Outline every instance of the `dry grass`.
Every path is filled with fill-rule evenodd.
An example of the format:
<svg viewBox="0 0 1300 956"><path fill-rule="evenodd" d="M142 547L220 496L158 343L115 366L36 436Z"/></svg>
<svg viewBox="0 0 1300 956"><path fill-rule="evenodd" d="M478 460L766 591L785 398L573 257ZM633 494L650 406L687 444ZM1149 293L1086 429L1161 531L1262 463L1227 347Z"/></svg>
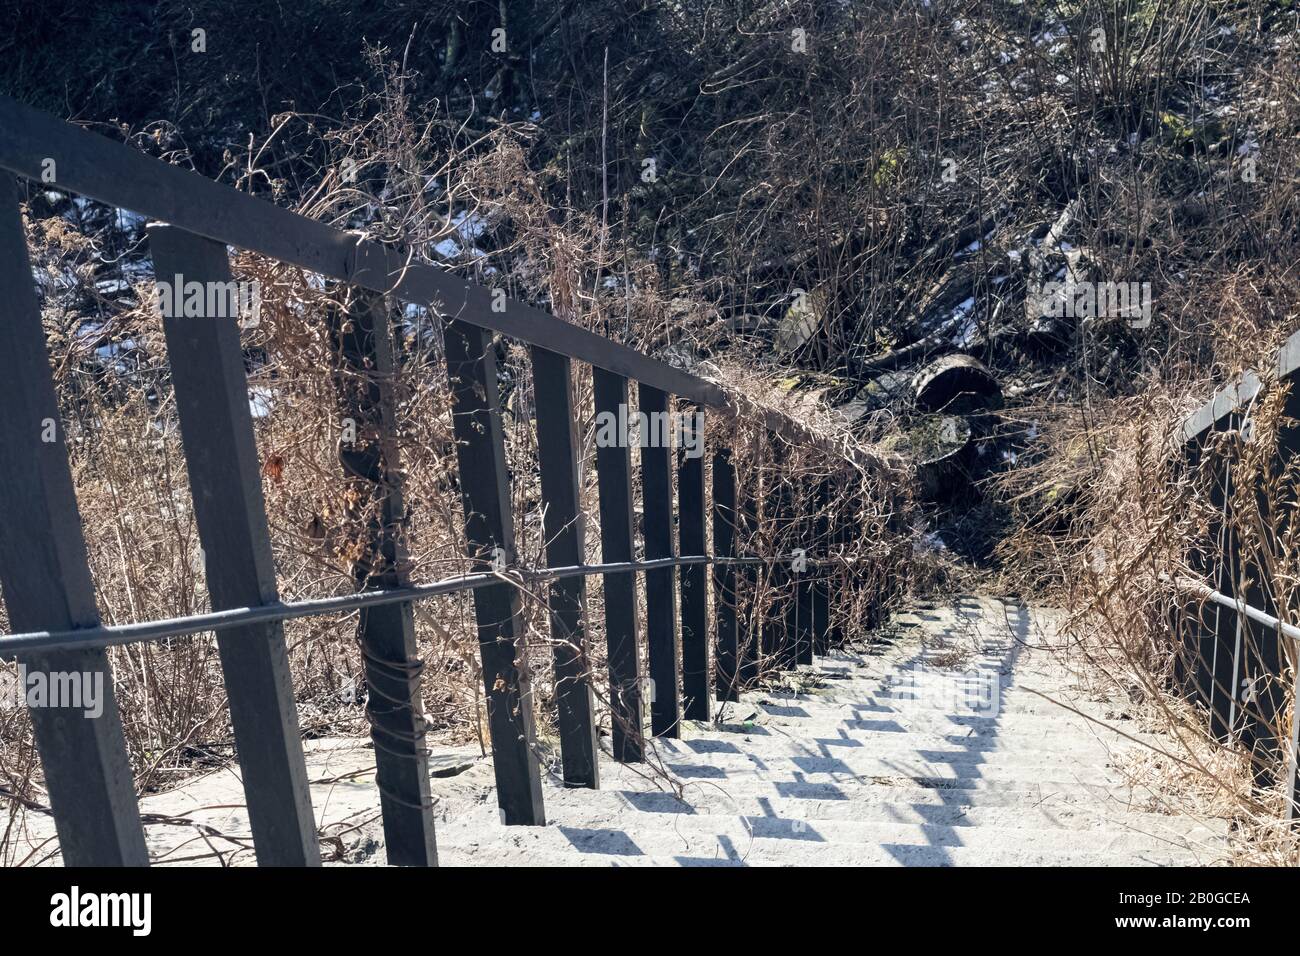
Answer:
<svg viewBox="0 0 1300 956"><path fill-rule="evenodd" d="M1283 822L1286 749L1271 749L1267 740L1290 740L1296 658L1294 645L1253 624L1244 629L1241 648L1257 663L1261 654L1280 654L1282 670L1273 681L1256 681L1255 700L1239 703L1233 733L1243 742L1230 747L1214 732L1203 699L1190 692L1189 675L1212 666L1200 637L1213 625L1213 607L1173 588L1171 582L1191 578L1222 589L1225 576L1255 603L1263 603L1262 586L1286 622L1296 620L1294 523L1300 463L1279 464L1277 452L1284 389L1272 387L1250 412L1255 436L1248 443L1235 431L1211 438L1214 451L1198 465L1188 465L1174 431L1196 396L1209 398L1203 383L1178 382L1101 410L1108 423L1102 430L1057 421L1056 446L1031 473L1016 475L1027 517L1020 533L1006 543L1006 551L1035 571L1020 586L1049 592L1071 612L1065 628L1069 652L1086 662L1101 695L1174 742L1167 752L1146 752L1129 770L1170 811L1232 820L1234 861L1244 863L1300 861L1300 842ZM1230 475L1228 527L1239 544L1237 564L1223 566L1223 508L1213 489ZM1095 442L1095 458L1088 458L1078 449ZM1230 688L1215 687L1220 708ZM1201 564L1200 551L1214 556L1212 566Z"/></svg>

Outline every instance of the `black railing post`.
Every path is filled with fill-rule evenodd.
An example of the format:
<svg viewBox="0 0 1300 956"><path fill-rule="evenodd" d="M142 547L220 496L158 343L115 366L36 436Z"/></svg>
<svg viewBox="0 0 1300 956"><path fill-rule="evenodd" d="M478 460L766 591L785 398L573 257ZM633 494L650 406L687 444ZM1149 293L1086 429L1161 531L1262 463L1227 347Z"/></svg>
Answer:
<svg viewBox="0 0 1300 956"><path fill-rule="evenodd" d="M708 569L703 563L680 568L681 597L682 667L684 715L687 719L707 721L711 718L712 672L710 667L707 587ZM698 409L691 425L691 443L680 452L678 469L679 531L679 553L689 556L700 556L706 554L706 497L705 492L703 411Z"/></svg>
<svg viewBox="0 0 1300 956"><path fill-rule="evenodd" d="M651 694L650 707L652 736L679 738L681 721L676 596L676 568L664 567L645 571L647 649ZM674 557L673 532L674 526L669 407L668 395L657 389L642 384L638 387L639 409L643 413L640 449L645 557L650 560Z"/></svg>
<svg viewBox="0 0 1300 956"><path fill-rule="evenodd" d="M354 287L346 291L346 302L327 311L326 320L337 364L333 374L336 397L345 426L336 451L366 530L360 557L351 568L357 590L387 590L410 585L404 528L406 520L396 413L397 360L390 311L383 296ZM434 866L437 858L420 679L422 664L417 643L411 602L361 609L357 629L366 683L366 707L374 746L387 860L394 866Z"/></svg>
<svg viewBox="0 0 1300 956"><path fill-rule="evenodd" d="M279 600L240 339L238 304L225 245L171 226L151 224L148 233L157 281L171 285L159 288L164 331L197 528L205 557L206 581L213 610L262 605ZM218 631L217 639L258 865L320 865L319 849L282 622ZM205 292L200 316L189 314L195 300L185 294L193 282ZM184 296L186 314L176 315L172 306Z"/></svg>
<svg viewBox="0 0 1300 956"><path fill-rule="evenodd" d="M1284 680L1286 657L1282 646L1287 639L1278 629L1266 628L1243 617L1241 624L1242 654L1240 687L1247 734L1242 739L1251 751L1253 777L1258 788L1272 787L1279 774L1286 775L1290 739L1283 726L1282 712L1288 689ZM1246 564L1241 575L1246 584L1243 602L1285 622L1288 608L1279 608L1271 555L1281 555L1292 518L1284 502L1270 501L1268 482L1264 479L1254 491L1260 514L1277 514L1280 521L1262 523L1262 537L1242 559ZM1296 386L1295 377L1300 337L1292 336L1278 354L1276 387L1287 389L1271 474L1282 476L1300 449L1300 429L1290 425L1300 414L1300 390Z"/></svg>
<svg viewBox="0 0 1300 956"><path fill-rule="evenodd" d="M1281 681L1283 665L1281 636L1216 601L1188 600L1176 591L1172 599L1171 632L1175 640L1174 685L1209 708L1211 734L1223 742L1238 742L1251 753L1256 785L1267 788L1273 781L1272 769L1291 743L1279 726L1276 713L1287 692ZM1269 553L1277 554L1289 520L1284 513L1275 524L1264 520L1259 540L1243 550L1233 509L1252 495L1261 514L1269 512L1270 476L1261 476L1254 488L1233 488L1252 437L1251 410L1266 385L1249 371L1218 392L1183 424L1183 466L1208 481L1208 501L1212 514L1208 535L1189 549L1188 562L1194 574L1207 580L1216 592L1283 619L1286 611L1277 607ZM1273 465L1275 475L1283 474L1299 441L1285 423L1300 407L1295 395L1288 394ZM1275 379L1279 387L1287 388L1300 360L1298 333L1278 353Z"/></svg>
<svg viewBox="0 0 1300 956"><path fill-rule="evenodd" d="M1267 743L1284 779L1283 792L1291 795L1292 802L1286 809L1286 819L1294 821L1300 814L1296 799L1300 760L1295 759L1294 742L1299 735L1295 722L1300 720L1300 681L1293 678L1290 721L1283 720L1283 706L1289 695L1284 681L1289 656L1292 676L1300 671L1300 646L1291 641L1292 655L1285 653L1284 643L1287 639L1279 630L1271 634L1272 646L1260 654L1264 686L1259 713L1271 729L1271 739ZM1300 353L1300 333L1291 337L1279 353L1278 378L1288 391L1283 410L1282 425L1279 429L1276 474L1283 474L1300 453L1300 413ZM1263 609L1280 620L1291 618L1296 608L1280 606L1277 601L1279 584L1270 580L1267 589L1269 604ZM1295 515L1290 513L1273 532L1279 540L1288 532ZM1267 642L1270 634L1262 637ZM1289 723L1290 735L1286 732Z"/></svg>
<svg viewBox="0 0 1300 956"><path fill-rule="evenodd" d="M1283 713L1289 689L1286 685L1287 661L1284 644L1288 639L1278 630L1251 627L1247 633L1251 640L1251 653L1248 657L1256 723L1261 732L1256 742L1254 757L1254 774L1257 784L1264 788L1288 773L1290 742ZM1300 337L1293 336L1279 353L1278 385L1287 390L1278 437L1273 474L1282 475L1300 452L1300 428L1292 424L1300 420L1300 384L1296 380L1297 356L1293 350L1300 346ZM1252 583L1245 600L1280 620L1288 620L1290 608L1280 607L1277 600L1278 586L1272 575L1272 568L1261 564L1248 569L1247 577ZM1265 493L1262 489L1258 494L1263 507L1283 505L1283 518L1276 527L1269 526L1264 533L1269 537L1257 546L1279 555L1293 518L1282 502L1264 502ZM1293 780L1287 782L1291 793L1295 793ZM1279 768L1276 775L1270 772L1271 765Z"/></svg>
<svg viewBox="0 0 1300 956"><path fill-rule="evenodd" d="M458 320L449 320L444 330L446 360L452 392L453 427L457 445L458 476L464 507L468 554L474 571L505 570L514 563L514 537L499 399L495 347L486 329ZM498 803L505 825L545 825L539 766L535 751L533 705L523 653L523 626L518 588L504 581L474 590L475 614L487 703Z"/></svg>
<svg viewBox="0 0 1300 956"><path fill-rule="evenodd" d="M552 567L571 567L585 563L584 529L582 519L579 469L570 359L535 346L531 348L542 505L542 523L548 564ZM552 581L548 592L553 649L556 707L564 783L571 787L599 788L598 741L595 723L590 667L586 649L585 622L586 587L583 575Z"/></svg>
<svg viewBox="0 0 1300 956"><path fill-rule="evenodd" d="M817 559L817 565L809 565L813 575L811 599L812 654L821 656L827 653L830 634L829 625L829 582L833 567L830 563L831 545L829 530L829 510L832 488L829 478L818 482L814 504L816 515L813 525L812 547Z"/></svg>
<svg viewBox="0 0 1300 956"><path fill-rule="evenodd" d="M603 574L603 585L610 693L612 753L619 762L644 761L644 752L641 668L637 644L636 575L630 570ZM596 451L601 539L601 561L608 564L633 560L633 516L630 451L626 434L621 427L606 428L606 434L615 433L613 441L601 441L601 422L626 423L628 414L628 382L624 377L593 366L594 406L598 421Z"/></svg>
<svg viewBox="0 0 1300 956"><path fill-rule="evenodd" d="M1208 626L1205 619L1210 610L1210 606L1174 587L1173 598L1175 617L1171 619L1171 635L1176 642L1171 679L1176 690L1186 698L1194 701L1202 698L1201 640L1204 629ZM1186 556L1189 569L1195 576L1208 580L1211 567L1209 536L1205 539L1192 541ZM1182 447L1183 456L1181 464L1187 475L1198 476L1203 466L1203 448L1200 440L1188 440Z"/></svg>
<svg viewBox="0 0 1300 956"><path fill-rule="evenodd" d="M1216 603L1211 610L1212 627L1204 635L1202 646L1204 672L1203 677L1210 714L1210 732L1217 740L1228 741L1234 733L1237 688L1235 671L1240 633L1237 613ZM1236 594L1236 573L1239 555L1233 519L1232 487L1233 471L1231 455L1223 455L1215 464L1215 475L1211 487L1210 498L1212 506L1221 517L1212 530L1213 578L1215 589L1230 597ZM1224 429L1231 429L1236 421L1235 415L1221 423Z"/></svg>
<svg viewBox="0 0 1300 956"><path fill-rule="evenodd" d="M795 594L795 625L792 637L795 663L799 665L811 665L813 661L813 636L814 632L813 589L818 569L816 562L819 548L812 534L814 526L812 517L807 513L807 509L817 507L816 491L809 487L806 481L801 481L797 489L798 495L795 506L796 547L803 552L803 558L794 574Z"/></svg>
<svg viewBox="0 0 1300 956"><path fill-rule="evenodd" d="M1193 570L1210 581L1212 588L1231 598L1237 593L1239 551L1233 516L1234 451L1224 446L1237 438L1224 433L1239 429L1241 418L1236 384L1229 390L1220 390L1208 407L1209 418L1200 434L1195 436L1187 457L1208 480L1208 503L1213 514L1207 536L1188 556ZM1238 671L1241 647L1241 623L1235 610L1221 606L1216 602L1202 602L1195 616L1198 624L1190 638L1193 646L1195 692L1208 710L1210 735L1226 743L1237 732Z"/></svg>
<svg viewBox="0 0 1300 956"><path fill-rule="evenodd" d="M832 580L836 583L835 594L841 603L850 592L849 585L849 573L846 564L847 546L850 540L851 519L849 515L839 512L832 517L831 545L830 556L833 562L831 566ZM843 643L844 637L842 627L839 622L843 620L844 612L841 605L840 615L832 615L827 642L830 647L840 647ZM874 626L874 622L868 622L868 627Z"/></svg>
<svg viewBox="0 0 1300 956"><path fill-rule="evenodd" d="M18 202L17 185L9 175L0 175L0 314L0 352L7 365L0 379L0 506L0 578L11 628L16 632L67 629L98 624L99 620L82 530ZM147 866L149 862L107 654L104 648L23 655L18 663L34 672L75 674L98 690L103 710L96 715L73 705L29 709L64 862L68 866Z"/></svg>
<svg viewBox="0 0 1300 956"><path fill-rule="evenodd" d="M740 680L738 670L740 661L735 566L724 561L714 565L713 571L714 593L714 614L716 625L715 651L717 696L719 701L738 701ZM736 553L736 476L729 449L719 446L714 452L712 466L712 536L714 558L721 559L734 557Z"/></svg>
<svg viewBox="0 0 1300 956"><path fill-rule="evenodd" d="M793 564L795 560L794 549L798 546L792 518L792 496L789 482L781 472L785 458L778 440L773 440L773 451L765 477L764 496L768 520L772 530L771 539L773 550L765 567L767 584L771 600L767 607L763 625L763 654L767 659L763 666L786 670L795 667L794 639L797 610Z"/></svg>
<svg viewBox="0 0 1300 956"><path fill-rule="evenodd" d="M738 617L743 623L740 653L739 679L741 688L750 686L759 676L763 625L760 613L759 584L767 578L766 568L760 564L747 562L738 566L736 582ZM757 499L761 492L761 473L755 464L749 476L749 480L738 489L741 500L738 511L740 520L737 547L738 556L755 557L755 546L759 523ZM739 610L742 595L744 602L743 618Z"/></svg>

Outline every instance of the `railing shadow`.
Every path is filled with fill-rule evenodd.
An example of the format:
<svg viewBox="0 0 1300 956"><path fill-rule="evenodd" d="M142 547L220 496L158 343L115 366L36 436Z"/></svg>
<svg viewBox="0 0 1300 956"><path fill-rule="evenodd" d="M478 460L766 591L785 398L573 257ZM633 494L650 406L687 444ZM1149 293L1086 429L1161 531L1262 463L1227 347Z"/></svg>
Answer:
<svg viewBox="0 0 1300 956"><path fill-rule="evenodd" d="M668 768L691 792L686 800L671 792L618 791L630 811L688 816L715 813L741 823L749 839L784 840L802 844L834 842L817 822L779 811L773 800L848 802L864 784L897 782L934 791L939 803L900 803L896 814L884 809L881 821L918 826L927 843L878 845L896 860L907 865L952 865L951 849L965 845L960 821L971 791L987 784L983 772L989 754L1000 748L998 733L1004 715L1000 707L990 715L924 708L924 702L895 694L888 678L911 668L928 674L932 651L923 647L875 678L884 682L861 700L842 704L846 713L833 734L800 738L797 725L787 729L744 722L729 729L738 734L791 744L795 751L780 758L750 753L731 740L712 738L654 741ZM1026 607L1009 609L1000 634L981 633L977 650L982 679L996 677L998 704L1016 680L1016 670L1029 639L1034 620ZM920 749L907 753L913 760L887 755L880 759L887 779L865 778L855 759L872 756L875 741L896 733L904 740L912 729L944 737L943 749ZM760 714L803 722L817 719L802 703L816 700L816 695L793 691L769 691L755 708ZM745 865L746 854L730 836L693 830L689 843L711 840L724 856L674 855L680 864ZM956 603L950 609L955 619L939 636L960 637L971 624L987 629L992 618L987 604ZM818 661L816 671L832 678L846 679L872 658L841 650ZM966 676L948 678L959 691ZM724 813L728 799L740 813ZM952 775L926 772L951 767Z"/></svg>

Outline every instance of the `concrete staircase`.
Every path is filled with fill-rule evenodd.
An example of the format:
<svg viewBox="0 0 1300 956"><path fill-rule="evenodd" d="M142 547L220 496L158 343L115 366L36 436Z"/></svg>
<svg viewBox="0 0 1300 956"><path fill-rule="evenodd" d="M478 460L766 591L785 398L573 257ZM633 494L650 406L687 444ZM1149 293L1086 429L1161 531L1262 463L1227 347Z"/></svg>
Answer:
<svg viewBox="0 0 1300 956"><path fill-rule="evenodd" d="M1158 812L1163 802L1128 781L1120 768L1126 753L1144 748L1128 736L1167 749L1170 742L1140 732L1117 705L1091 700L1055 650L1054 613L1028 610L987 598L967 598L897 616L890 627L785 678L783 686L747 693L739 703L720 705L716 723L684 725L681 740L652 740L647 764L623 766L604 759L600 791L566 789L544 775L547 827L504 827L497 816L491 761L477 746L433 747L430 758L440 863L444 865L626 866L853 865L1074 865L1215 863L1225 854L1223 821L1197 821ZM255 863L239 768L233 765L140 800L151 858L161 865L214 865ZM373 747L366 738L324 738L305 742L307 770L327 864L382 865L385 860ZM49 865L55 832L49 816L31 815L24 826L25 844ZM1051 701L1062 702L1124 732L1108 729Z"/></svg>
<svg viewBox="0 0 1300 956"><path fill-rule="evenodd" d="M566 790L550 779L545 797L548 827L499 826L490 792L475 805L444 804L438 829L440 860L445 865L737 866L742 865L1164 865L1213 863L1222 855L1224 828L1219 821L1196 821L1153 812L1160 802L1131 785L1115 764L1139 744L1035 694L1034 690L1159 747L1168 744L1132 729L1102 702L1089 701L1052 645L1055 615L975 596L896 617L893 640L833 654L789 677L787 687L746 693L738 704L724 705L714 724L687 723L679 740L657 739L647 765L602 764L602 790Z"/></svg>

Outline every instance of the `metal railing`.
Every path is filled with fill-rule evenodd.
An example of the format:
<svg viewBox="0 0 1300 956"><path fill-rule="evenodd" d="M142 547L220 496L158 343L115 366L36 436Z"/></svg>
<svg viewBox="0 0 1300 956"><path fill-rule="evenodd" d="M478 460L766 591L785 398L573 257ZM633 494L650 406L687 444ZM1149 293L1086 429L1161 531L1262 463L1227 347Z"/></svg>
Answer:
<svg viewBox="0 0 1300 956"><path fill-rule="evenodd" d="M1244 617L1289 640L1296 655L1300 658L1300 629L1245 603L1190 579L1180 579L1174 582L1178 590L1195 595L1233 613L1239 618ZM1294 701L1300 700L1300 672L1293 673L1291 690L1293 705L1285 767L1286 779L1284 786L1286 790L1285 813L1287 821L1297 817L1296 794L1296 781L1297 769L1300 764L1300 723L1295 720ZM1241 630L1238 626L1234 643L1234 674L1240 673L1241 647ZM1228 719L1229 726L1234 724L1236 699L1232 701L1234 708Z"/></svg>
<svg viewBox="0 0 1300 956"><path fill-rule="evenodd" d="M596 413L626 408L629 381L637 382L641 410L666 410L671 396L732 416L746 415L783 440L819 450L849 469L873 466L776 412L754 407L716 385L543 312L359 236L299 216L0 97L0 171L146 215L155 275L216 284L232 280L227 245L316 272L354 291L339 351L356 368L391 369L396 360L385 311L387 301L417 302L442 318L470 574L412 586L402 566L393 402L381 393L375 413L384 466L373 482L386 517L376 569L356 594L300 601L279 600L236 318L163 316L163 328L212 611L186 617L113 626L100 624L62 429L51 442L41 433L59 414L13 176L0 177L0 348L8 367L0 382L0 580L13 633L0 636L0 654L45 670L104 674L106 702L98 719L64 707L32 708L31 717L65 863L84 865L145 865L149 862L106 653L110 646L210 632L216 634L258 864L317 865L320 858L283 632L286 619L357 610L388 862L409 866L437 863L412 603L448 593L472 592L499 806L505 824L542 824L545 820L527 677L515 658L523 631L519 594L524 584L547 583L563 780L568 786L599 787L595 710L585 644L585 579L602 575L613 754L622 762L645 759L636 574L644 577L648 669L657 689L650 702L650 734L675 736L682 719L710 720L711 699L734 700L754 668L754 646L740 641L737 570L789 557L737 554L737 530L745 527L754 489L737 505L737 473L728 448L714 447L711 494L706 494L703 460L684 458L674 472L668 448L641 448L645 559L636 560L629 448L596 448L601 564L584 564L571 360L592 366ZM516 560L492 332L530 344L547 568L521 568ZM830 578L853 572L827 549L806 561L820 572L791 574L795 626L780 633L784 664L808 663L832 642ZM846 542L853 532L848 515L812 530L820 541ZM706 573L711 567L715 600L710 620ZM829 479L809 491L829 503ZM712 549L706 541L706 508L712 512Z"/></svg>
<svg viewBox="0 0 1300 956"><path fill-rule="evenodd" d="M1264 787L1274 784L1277 764L1284 765L1287 820L1296 817L1297 725L1295 706L1300 686L1294 666L1289 683L1286 679L1287 657L1284 641L1289 641L1293 662L1300 661L1300 629L1282 620L1270 561L1248 554L1243 557L1234 520L1233 451L1218 444L1216 438L1234 437L1245 443L1254 440L1253 418L1259 403L1273 388L1287 389L1275 454L1280 473L1300 450L1300 390L1295 387L1296 372L1300 371L1300 335L1297 331L1280 349L1273 367L1258 373L1248 371L1219 391L1184 421L1179 434L1189 470L1205 469L1209 477L1209 502L1217 518L1190 558L1199 579L1183 578L1167 581L1178 594L1196 599L1195 608L1176 598L1173 609L1175 628L1183 634L1175 676L1190 697L1206 707L1211 735L1225 743L1250 749L1255 782ZM1282 710L1288 692L1293 705L1288 722ZM1273 535L1280 540L1283 529L1274 529ZM1258 496L1261 489L1241 489Z"/></svg>

